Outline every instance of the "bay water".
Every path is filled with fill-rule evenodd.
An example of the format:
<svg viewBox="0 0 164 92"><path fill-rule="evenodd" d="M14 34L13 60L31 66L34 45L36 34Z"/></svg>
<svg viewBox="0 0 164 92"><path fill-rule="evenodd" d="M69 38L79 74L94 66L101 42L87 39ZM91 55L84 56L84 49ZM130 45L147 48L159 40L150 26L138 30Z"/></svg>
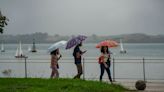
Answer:
<svg viewBox="0 0 164 92"><path fill-rule="evenodd" d="M144 57L145 65L145 76L147 80L164 80L164 44L162 43L125 43L123 44L124 48L127 52L126 54L121 54L120 51L120 47L110 48L110 50L112 53L112 64L110 68L111 70L111 75L117 79L130 79L134 80L143 79L143 59ZM22 49L24 54L28 57L27 60L27 73L28 77L30 77L49 78L51 72L50 65L50 55L47 51L47 48L52 44L36 44L36 46L37 52L35 53L28 52L28 47L33 45L31 44L22 44ZM18 46L18 44L4 44L5 49L6 51L0 53L0 77L24 77L25 75L25 63L24 65L25 60L23 59L16 59L15 56L16 50ZM84 43L82 47L80 48L83 50L87 50L87 52L83 55L84 61L84 70L85 78L94 80L99 78L100 70L97 58L99 57L100 53L100 49L95 48L96 44L92 43ZM59 66L60 66L59 70L60 76L66 78L66 77L71 78L77 73L72 54L74 48L67 50L61 47L60 52L62 54L62 58L59 62ZM11 73L10 75L6 75L2 72L9 69L11 69ZM113 57L115 62L114 67L114 72L113 69ZM105 73L104 78L107 78L107 75Z"/></svg>

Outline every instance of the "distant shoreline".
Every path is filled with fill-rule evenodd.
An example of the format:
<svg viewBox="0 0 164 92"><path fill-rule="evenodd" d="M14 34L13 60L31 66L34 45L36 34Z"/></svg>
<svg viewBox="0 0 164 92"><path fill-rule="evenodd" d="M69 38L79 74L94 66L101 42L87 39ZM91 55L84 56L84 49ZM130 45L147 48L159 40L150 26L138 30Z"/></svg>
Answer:
<svg viewBox="0 0 164 92"><path fill-rule="evenodd" d="M85 42L88 43L97 43L104 40L108 40L111 39L117 41L119 44L119 40L122 39L123 43L164 43L164 35L148 35L140 33L137 33L133 34L126 34L122 35L106 36L99 36L94 34L90 36L89 35ZM51 36L46 33L35 33L31 34L15 35L0 35L0 43L18 43L20 41L23 43L29 44L33 42L33 39L35 39L36 44L39 43L52 43L62 40L66 40L66 41L70 39L73 36L63 36L56 34L53 36Z"/></svg>

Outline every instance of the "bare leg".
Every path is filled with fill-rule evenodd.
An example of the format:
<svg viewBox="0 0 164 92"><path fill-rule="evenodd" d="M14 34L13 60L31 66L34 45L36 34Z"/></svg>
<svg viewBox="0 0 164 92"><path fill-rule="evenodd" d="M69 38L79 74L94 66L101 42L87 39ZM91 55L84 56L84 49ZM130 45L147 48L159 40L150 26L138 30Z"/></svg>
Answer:
<svg viewBox="0 0 164 92"><path fill-rule="evenodd" d="M55 73L53 68L51 74L50 78L53 78Z"/></svg>
<svg viewBox="0 0 164 92"><path fill-rule="evenodd" d="M78 74L75 76L74 75L74 79L78 78L79 79L82 74L82 65L80 64L76 64Z"/></svg>
<svg viewBox="0 0 164 92"><path fill-rule="evenodd" d="M59 78L59 73L57 69L55 71L55 78Z"/></svg>

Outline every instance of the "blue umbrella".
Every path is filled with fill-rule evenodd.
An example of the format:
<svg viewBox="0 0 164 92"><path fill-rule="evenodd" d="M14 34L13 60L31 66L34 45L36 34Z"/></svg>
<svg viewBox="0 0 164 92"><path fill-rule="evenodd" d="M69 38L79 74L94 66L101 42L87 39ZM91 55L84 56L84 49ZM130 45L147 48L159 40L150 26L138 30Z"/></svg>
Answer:
<svg viewBox="0 0 164 92"><path fill-rule="evenodd" d="M67 42L66 49L69 49L73 47L78 44L79 44L87 38L87 37L83 35L79 35L76 37L74 37Z"/></svg>

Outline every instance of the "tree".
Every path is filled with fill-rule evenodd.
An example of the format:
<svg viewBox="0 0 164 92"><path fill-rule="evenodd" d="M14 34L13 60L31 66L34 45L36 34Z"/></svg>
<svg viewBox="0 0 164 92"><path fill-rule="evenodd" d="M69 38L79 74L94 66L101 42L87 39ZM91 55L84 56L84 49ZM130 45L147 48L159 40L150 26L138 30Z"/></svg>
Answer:
<svg viewBox="0 0 164 92"><path fill-rule="evenodd" d="M7 22L5 21L9 21L7 17L2 15L0 10L0 32L2 35L3 31L3 29L6 25L7 27Z"/></svg>

